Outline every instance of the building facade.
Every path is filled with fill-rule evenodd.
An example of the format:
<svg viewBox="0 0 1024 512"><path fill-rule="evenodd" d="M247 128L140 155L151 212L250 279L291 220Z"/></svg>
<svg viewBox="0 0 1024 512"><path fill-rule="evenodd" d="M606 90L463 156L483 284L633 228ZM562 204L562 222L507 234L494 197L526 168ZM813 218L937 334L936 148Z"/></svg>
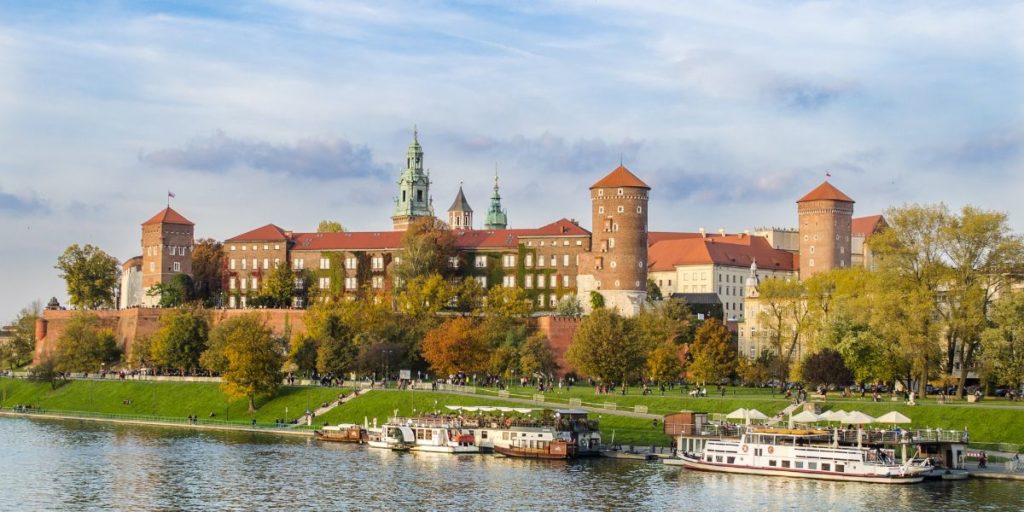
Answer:
<svg viewBox="0 0 1024 512"><path fill-rule="evenodd" d="M177 275L182 274L192 277L192 252L194 244L194 224L169 206L142 224L141 286L139 290L140 296L131 296L124 299L125 303L138 304L147 307L153 307L159 304L161 298L159 293L153 293L153 287L157 285L167 285ZM134 291L129 282L129 291ZM127 279L133 277L129 272Z"/></svg>

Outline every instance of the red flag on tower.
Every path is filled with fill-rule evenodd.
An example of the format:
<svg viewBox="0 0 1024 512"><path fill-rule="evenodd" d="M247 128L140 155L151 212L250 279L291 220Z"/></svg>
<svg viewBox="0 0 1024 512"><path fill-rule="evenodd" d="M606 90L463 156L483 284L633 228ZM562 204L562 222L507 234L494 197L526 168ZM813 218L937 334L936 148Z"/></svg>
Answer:
<svg viewBox="0 0 1024 512"><path fill-rule="evenodd" d="M172 191L168 190L168 197L170 198L174 198L176 197L174 193Z"/></svg>

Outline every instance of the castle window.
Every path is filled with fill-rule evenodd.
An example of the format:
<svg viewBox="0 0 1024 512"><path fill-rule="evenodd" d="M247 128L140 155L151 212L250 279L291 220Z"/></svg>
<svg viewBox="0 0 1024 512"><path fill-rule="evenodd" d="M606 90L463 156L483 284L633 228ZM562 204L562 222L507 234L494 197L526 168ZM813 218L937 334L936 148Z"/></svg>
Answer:
<svg viewBox="0 0 1024 512"><path fill-rule="evenodd" d="M229 308L233 308L232 309L236 307L236 297L233 295L229 297Z"/></svg>
<svg viewBox="0 0 1024 512"><path fill-rule="evenodd" d="M402 193L402 201L404 204L407 200L406 193L407 192L403 190Z"/></svg>
<svg viewBox="0 0 1024 512"><path fill-rule="evenodd" d="M555 294L551 294L549 297L549 305L554 306L557 302L557 297Z"/></svg>
<svg viewBox="0 0 1024 512"><path fill-rule="evenodd" d="M487 257L482 255L478 256L476 256L475 261L475 267L478 268L486 268L487 264Z"/></svg>
<svg viewBox="0 0 1024 512"><path fill-rule="evenodd" d="M617 209L617 212L620 213L624 213L624 206L620 205L619 205Z"/></svg>
<svg viewBox="0 0 1024 512"><path fill-rule="evenodd" d="M181 267L180 262L173 262L173 271L175 272L179 272L181 271Z"/></svg>
<svg viewBox="0 0 1024 512"><path fill-rule="evenodd" d="M455 269L453 268L458 268L459 262L459 258L457 257L449 257L449 267Z"/></svg>
<svg viewBox="0 0 1024 512"><path fill-rule="evenodd" d="M599 189L598 192L598 196L602 196L604 195L604 191L603 189Z"/></svg>
<svg viewBox="0 0 1024 512"><path fill-rule="evenodd" d="M229 280L229 289L233 289L232 290L236 288L236 279L235 277L231 277Z"/></svg>
<svg viewBox="0 0 1024 512"><path fill-rule="evenodd" d="M553 254L552 254L550 258L550 266L553 267L557 267L557 256Z"/></svg>
<svg viewBox="0 0 1024 512"><path fill-rule="evenodd" d="M563 266L565 267L569 267L570 265L570 257L568 254L564 254L563 257Z"/></svg>
<svg viewBox="0 0 1024 512"><path fill-rule="evenodd" d="M327 258L321 257L319 263L319 268L323 270L330 269L330 260Z"/></svg>
<svg viewBox="0 0 1024 512"><path fill-rule="evenodd" d="M566 288L570 287L570 278L568 274L562 276L562 282L563 280L562 286Z"/></svg>
<svg viewBox="0 0 1024 512"><path fill-rule="evenodd" d="M619 280L615 280L614 284L615 288L619 288L620 286L620 282Z"/></svg>
<svg viewBox="0 0 1024 512"><path fill-rule="evenodd" d="M582 241L581 240L577 240L576 243L577 246L581 246L582 245Z"/></svg>
<svg viewBox="0 0 1024 512"><path fill-rule="evenodd" d="M263 249L265 250L269 250L269 244L264 244Z"/></svg>
<svg viewBox="0 0 1024 512"><path fill-rule="evenodd" d="M258 288L258 278L254 277L252 279L252 289L255 290Z"/></svg>
<svg viewBox="0 0 1024 512"><path fill-rule="evenodd" d="M417 190L417 202L422 202L423 200L423 191L421 190Z"/></svg>
<svg viewBox="0 0 1024 512"><path fill-rule="evenodd" d="M300 258L298 259L294 259L292 262L293 266L293 270L294 269L300 270L304 268L304 260Z"/></svg>
<svg viewBox="0 0 1024 512"><path fill-rule="evenodd" d="M514 267L516 264L516 256L511 254L503 255L503 263L505 267Z"/></svg>
<svg viewBox="0 0 1024 512"><path fill-rule="evenodd" d="M371 268L377 270L382 270L384 267L384 256L375 256L371 258Z"/></svg>
<svg viewBox="0 0 1024 512"><path fill-rule="evenodd" d="M642 212L642 207L640 206L639 205L636 209L636 213L639 214L643 213Z"/></svg>
<svg viewBox="0 0 1024 512"><path fill-rule="evenodd" d="M265 270L269 269L269 258L264 258L263 261L263 269Z"/></svg>
<svg viewBox="0 0 1024 512"><path fill-rule="evenodd" d="M813 245L812 244L809 248L809 252L810 254L814 254L815 250L815 246Z"/></svg>
<svg viewBox="0 0 1024 512"><path fill-rule="evenodd" d="M617 262L613 260L610 263L610 267L613 269L617 267Z"/></svg>
<svg viewBox="0 0 1024 512"><path fill-rule="evenodd" d="M302 290L302 289L304 285L304 280L301 278L295 278L294 281L294 289L297 290Z"/></svg>
<svg viewBox="0 0 1024 512"><path fill-rule="evenodd" d="M545 263L545 259L544 255L538 255L537 260L537 268L544 267Z"/></svg>
<svg viewBox="0 0 1024 512"><path fill-rule="evenodd" d="M485 276L476 276L475 278L482 288L486 288L487 286L487 277Z"/></svg>
<svg viewBox="0 0 1024 512"><path fill-rule="evenodd" d="M235 245L231 245L230 248L231 251L235 251L236 250L236 246Z"/></svg>
<svg viewBox="0 0 1024 512"><path fill-rule="evenodd" d="M531 254L526 254L525 257L525 262L524 262L526 267L529 268L533 266L533 255Z"/></svg>
<svg viewBox="0 0 1024 512"><path fill-rule="evenodd" d="M373 276L372 281L372 287L375 289L382 289L383 287L383 280L384 280L383 276L376 275L378 276Z"/></svg>
<svg viewBox="0 0 1024 512"><path fill-rule="evenodd" d="M242 251L244 251L248 248L247 247L246 245L242 245L241 248Z"/></svg>
<svg viewBox="0 0 1024 512"><path fill-rule="evenodd" d="M563 242L563 246L569 246L570 244L569 240L564 240Z"/></svg>
<svg viewBox="0 0 1024 512"><path fill-rule="evenodd" d="M235 270L236 268L236 260L234 259L230 259L229 266L229 267L231 270Z"/></svg>
<svg viewBox="0 0 1024 512"><path fill-rule="evenodd" d="M510 288L515 286L515 276L513 275L505 275L507 276L503 276L502 286L507 287L505 288Z"/></svg>
<svg viewBox="0 0 1024 512"><path fill-rule="evenodd" d="M258 263L256 258L253 258L252 261L252 268L253 270L257 270L258 266L257 262Z"/></svg>
<svg viewBox="0 0 1024 512"><path fill-rule="evenodd" d="M330 277L320 277L318 283L318 285L321 290L325 290L330 288Z"/></svg>
<svg viewBox="0 0 1024 512"><path fill-rule="evenodd" d="M247 289L248 281L247 279L243 278L241 278L240 282L242 291Z"/></svg>
<svg viewBox="0 0 1024 512"><path fill-rule="evenodd" d="M175 251L176 247L174 246L170 246L170 255L175 255Z"/></svg>
<svg viewBox="0 0 1024 512"><path fill-rule="evenodd" d="M248 269L247 268L247 261L249 261L245 259L241 259L241 268L244 270Z"/></svg>
<svg viewBox="0 0 1024 512"><path fill-rule="evenodd" d="M525 288L529 288L527 289L533 288L533 276L532 274L529 274L525 275Z"/></svg>
<svg viewBox="0 0 1024 512"><path fill-rule="evenodd" d="M279 258L275 258L274 261L274 268L276 268L278 267L280 263L280 259Z"/></svg>
<svg viewBox="0 0 1024 512"><path fill-rule="evenodd" d="M274 246L274 250L278 250L280 249L280 245L279 244L275 244Z"/></svg>
<svg viewBox="0 0 1024 512"><path fill-rule="evenodd" d="M240 299L241 304L240 305L241 308L246 308L247 306L247 298L246 296L242 296Z"/></svg>
<svg viewBox="0 0 1024 512"><path fill-rule="evenodd" d="M615 246L615 239L613 238L608 238L607 243L609 249L613 249Z"/></svg>
<svg viewBox="0 0 1024 512"><path fill-rule="evenodd" d="M617 195L621 195L620 196L624 194L624 192L622 188L618 188L617 191Z"/></svg>
<svg viewBox="0 0 1024 512"><path fill-rule="evenodd" d="M814 260L812 257L809 261L809 265L810 267L814 267Z"/></svg>
<svg viewBox="0 0 1024 512"><path fill-rule="evenodd" d="M357 278L353 277L346 277L344 280L344 285L347 290L354 290L357 288L358 284Z"/></svg>

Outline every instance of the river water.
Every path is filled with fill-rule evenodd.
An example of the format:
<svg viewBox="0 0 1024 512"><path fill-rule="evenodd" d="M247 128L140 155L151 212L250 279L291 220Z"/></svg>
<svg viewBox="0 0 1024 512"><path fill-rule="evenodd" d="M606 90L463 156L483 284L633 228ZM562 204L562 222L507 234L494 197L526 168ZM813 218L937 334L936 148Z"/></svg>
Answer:
<svg viewBox="0 0 1024 512"><path fill-rule="evenodd" d="M823 482L797 479L699 473L653 463L602 459L562 462L528 461L477 455L469 456L394 452L261 434L204 432L80 422L0 418L0 510L490 510L723 510L741 512L752 510L929 511L1024 510L1024 483L983 480L927 483L909 486Z"/></svg>

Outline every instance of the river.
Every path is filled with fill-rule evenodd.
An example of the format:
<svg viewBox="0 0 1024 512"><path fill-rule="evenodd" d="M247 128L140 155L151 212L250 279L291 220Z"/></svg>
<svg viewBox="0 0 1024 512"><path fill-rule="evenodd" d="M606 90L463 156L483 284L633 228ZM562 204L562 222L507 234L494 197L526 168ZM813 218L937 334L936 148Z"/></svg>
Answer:
<svg viewBox="0 0 1024 512"><path fill-rule="evenodd" d="M0 509L7 510L507 510L728 510L869 511L892 510L933 511L1024 510L1023 483L986 480L927 483L909 486L824 482L797 479L699 473L653 463L599 459L565 463L518 460L476 455L470 456L393 452L261 434L191 431L82 422L0 418Z"/></svg>

